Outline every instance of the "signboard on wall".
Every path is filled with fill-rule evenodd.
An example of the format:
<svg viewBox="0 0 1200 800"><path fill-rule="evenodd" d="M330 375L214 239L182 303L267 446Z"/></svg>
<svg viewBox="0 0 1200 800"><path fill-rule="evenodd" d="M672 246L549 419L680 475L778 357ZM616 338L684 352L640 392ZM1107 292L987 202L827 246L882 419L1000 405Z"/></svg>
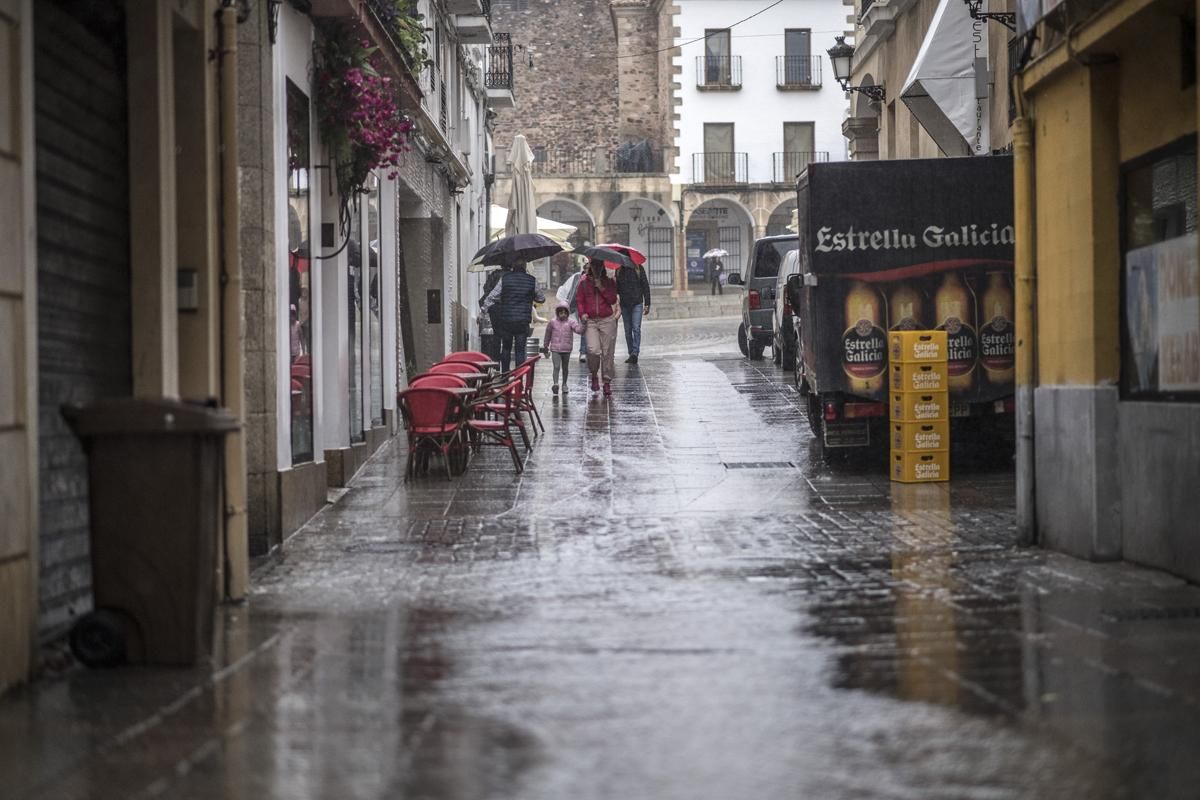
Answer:
<svg viewBox="0 0 1200 800"><path fill-rule="evenodd" d="M1126 255L1125 296L1127 350L1126 379L1131 393L1200 393L1200 262L1197 257L1198 238L1195 233L1130 251Z"/></svg>

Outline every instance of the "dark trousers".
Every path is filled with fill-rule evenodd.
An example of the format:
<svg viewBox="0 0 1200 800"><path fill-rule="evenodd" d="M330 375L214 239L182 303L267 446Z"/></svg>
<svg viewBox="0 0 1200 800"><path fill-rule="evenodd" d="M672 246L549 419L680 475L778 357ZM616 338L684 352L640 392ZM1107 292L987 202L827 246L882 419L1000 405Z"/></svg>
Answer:
<svg viewBox="0 0 1200 800"><path fill-rule="evenodd" d="M507 372L514 360L518 366L526 360L526 342L529 326L529 322L494 321L493 325L500 340L500 361L502 370Z"/></svg>
<svg viewBox="0 0 1200 800"><path fill-rule="evenodd" d="M723 294L723 289L718 276L713 276L711 283L711 290L710 294L714 295L719 294Z"/></svg>

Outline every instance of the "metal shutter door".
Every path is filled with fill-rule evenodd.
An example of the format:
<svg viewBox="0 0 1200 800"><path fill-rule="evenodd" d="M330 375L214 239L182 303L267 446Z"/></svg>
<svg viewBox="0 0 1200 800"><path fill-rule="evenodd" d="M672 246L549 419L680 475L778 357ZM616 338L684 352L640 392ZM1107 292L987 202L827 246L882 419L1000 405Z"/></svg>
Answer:
<svg viewBox="0 0 1200 800"><path fill-rule="evenodd" d="M40 551L40 630L44 637L55 634L75 615L91 607L86 462L82 448L63 422L58 409L63 403L132 393L128 185L128 146L126 89L121 44L124 24L121 5L115 1L68 5L43 0L35 4L35 134L37 165Z"/></svg>

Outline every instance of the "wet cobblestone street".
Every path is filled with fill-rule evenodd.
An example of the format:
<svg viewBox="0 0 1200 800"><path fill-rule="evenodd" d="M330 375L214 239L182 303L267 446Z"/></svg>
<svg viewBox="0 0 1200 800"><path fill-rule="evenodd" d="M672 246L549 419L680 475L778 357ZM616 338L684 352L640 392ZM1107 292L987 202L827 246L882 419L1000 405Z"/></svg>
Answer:
<svg viewBox="0 0 1200 800"><path fill-rule="evenodd" d="M904 486L865 465L834 472L819 464L788 372L737 356L730 320L648 323L641 365L620 365L611 403L587 393L582 365L572 362L572 392L564 399L549 395L549 369L540 370L537 398L546 427L520 477L501 448L485 449L454 482L431 476L406 485L403 434L377 454L348 489L256 571L249 603L223 611L215 668L189 670L71 671L0 700L0 796L33 800L101 798L329 798L731 800L743 798L1193 798L1200 795L1200 588L1135 566L1090 564L1014 544L1014 482L1008 467L958 465L951 484Z"/></svg>

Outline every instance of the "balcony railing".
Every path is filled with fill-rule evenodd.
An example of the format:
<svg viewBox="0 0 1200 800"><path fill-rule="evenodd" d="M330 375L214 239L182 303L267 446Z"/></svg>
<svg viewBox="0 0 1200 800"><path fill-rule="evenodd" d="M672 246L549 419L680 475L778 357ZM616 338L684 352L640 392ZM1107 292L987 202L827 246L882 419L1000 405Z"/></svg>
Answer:
<svg viewBox="0 0 1200 800"><path fill-rule="evenodd" d="M513 90L513 47L511 43L511 33L494 33L495 44L488 46L485 73L485 88Z"/></svg>
<svg viewBox="0 0 1200 800"><path fill-rule="evenodd" d="M640 142L623 145L617 148L534 148L533 174L540 177L573 175L580 176L635 174L664 174L665 151L653 147L648 143Z"/></svg>
<svg viewBox="0 0 1200 800"><path fill-rule="evenodd" d="M733 90L740 89L742 84L741 56L698 56L697 61L697 88L704 90Z"/></svg>
<svg viewBox="0 0 1200 800"><path fill-rule="evenodd" d="M821 56L817 55L807 56L776 56L777 74L777 87L781 89L800 89L819 88L822 83L821 65L822 61Z"/></svg>
<svg viewBox="0 0 1200 800"><path fill-rule="evenodd" d="M796 176L812 163L827 162L830 154L826 151L818 151L814 152L774 152L774 182L789 184L795 180Z"/></svg>
<svg viewBox="0 0 1200 800"><path fill-rule="evenodd" d="M748 154L729 152L707 152L693 154L693 183L709 185L726 185L743 184L748 182Z"/></svg>

